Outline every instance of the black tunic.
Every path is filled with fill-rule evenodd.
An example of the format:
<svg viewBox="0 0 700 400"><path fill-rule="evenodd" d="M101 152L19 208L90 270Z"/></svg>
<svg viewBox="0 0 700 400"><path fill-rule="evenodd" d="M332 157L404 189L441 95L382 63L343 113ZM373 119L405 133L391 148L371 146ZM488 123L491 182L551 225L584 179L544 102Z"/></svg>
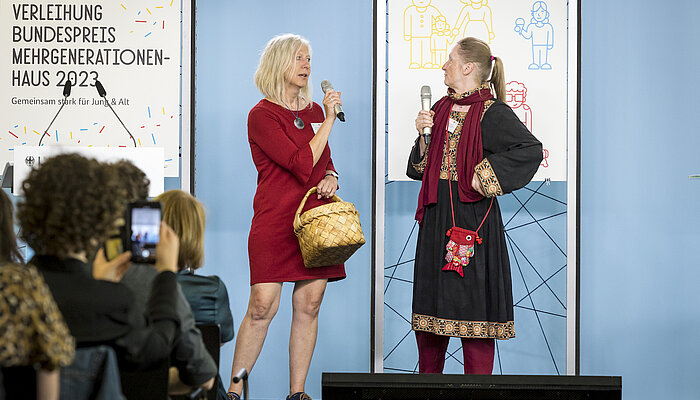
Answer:
<svg viewBox="0 0 700 400"><path fill-rule="evenodd" d="M488 338L507 339L515 337L510 266L502 219L497 199L493 198L493 205L479 232L484 243L475 245L474 255L464 270L464 277L453 271L441 271L445 264L446 246L449 240L445 233L452 225L448 182L442 173L438 186L437 203L425 207L423 220L419 230L416 252L414 275L412 329L441 335L470 338ZM532 179L542 159L542 144L531 134L506 103L496 100L486 102L481 124L484 160L477 166L477 170L487 172L479 175L483 188L495 185L495 194L501 195L523 187ZM460 202L455 174L451 174L456 226L476 231L491 203L491 197L470 203ZM407 174L412 179L422 180L422 166L417 140L409 159Z"/></svg>

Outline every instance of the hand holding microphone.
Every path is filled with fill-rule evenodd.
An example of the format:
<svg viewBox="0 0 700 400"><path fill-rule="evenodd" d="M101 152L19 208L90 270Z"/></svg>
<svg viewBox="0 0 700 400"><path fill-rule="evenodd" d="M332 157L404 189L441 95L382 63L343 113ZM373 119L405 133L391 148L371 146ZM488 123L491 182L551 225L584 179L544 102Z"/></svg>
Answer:
<svg viewBox="0 0 700 400"><path fill-rule="evenodd" d="M340 99L340 92L335 92L332 85L328 80L321 81L321 86L322 90L325 94L323 102L324 106L326 109L326 115L328 116L330 110L334 110L334 112L337 117L341 122L345 122L345 115L342 108L342 102Z"/></svg>
<svg viewBox="0 0 700 400"><path fill-rule="evenodd" d="M416 119L416 127L420 134L422 133L426 146L430 144L433 122L434 113L431 109L431 87L426 85L421 87L421 103L422 109L419 113Z"/></svg>

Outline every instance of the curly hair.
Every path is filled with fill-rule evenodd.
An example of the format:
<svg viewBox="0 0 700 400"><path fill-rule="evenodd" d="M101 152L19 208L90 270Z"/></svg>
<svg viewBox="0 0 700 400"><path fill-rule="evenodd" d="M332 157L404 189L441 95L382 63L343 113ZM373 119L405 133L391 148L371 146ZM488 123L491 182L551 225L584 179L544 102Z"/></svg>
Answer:
<svg viewBox="0 0 700 400"><path fill-rule="evenodd" d="M22 226L21 238L39 255L53 255L61 258L84 252L89 257L114 229L116 220L123 215L126 204L126 191L122 186L116 175L116 169L106 164L75 154L64 154L52 157L42 162L39 168L32 170L22 185L25 200L18 205L18 219Z"/></svg>
<svg viewBox="0 0 700 400"><path fill-rule="evenodd" d="M163 221L171 227L177 235L180 241L178 260L178 265L181 270L185 268L197 269L203 266L204 252L204 245L203 241L205 228L205 214L203 206L198 200L188 193L181 190L169 190L157 196L154 200L162 203Z"/></svg>
<svg viewBox="0 0 700 400"><path fill-rule="evenodd" d="M132 202L146 200L148 197L150 182L145 173L131 162L127 160L121 160L110 164L115 168L122 185L127 190L127 201Z"/></svg>
<svg viewBox="0 0 700 400"><path fill-rule="evenodd" d="M18 248L14 230L13 215L13 207L10 199L3 190L0 189L0 264L15 262L23 262L22 256Z"/></svg>

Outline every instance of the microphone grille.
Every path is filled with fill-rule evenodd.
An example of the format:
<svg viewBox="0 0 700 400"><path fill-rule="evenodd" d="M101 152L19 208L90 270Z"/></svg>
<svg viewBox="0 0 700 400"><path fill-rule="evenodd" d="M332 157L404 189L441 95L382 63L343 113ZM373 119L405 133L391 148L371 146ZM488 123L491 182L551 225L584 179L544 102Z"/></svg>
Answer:
<svg viewBox="0 0 700 400"><path fill-rule="evenodd" d="M424 98L431 98L431 90L430 86L426 85L425 85L421 87L421 97Z"/></svg>
<svg viewBox="0 0 700 400"><path fill-rule="evenodd" d="M321 82L321 86L322 90L324 93L329 90L332 90L333 88L332 84L327 80L324 80Z"/></svg>

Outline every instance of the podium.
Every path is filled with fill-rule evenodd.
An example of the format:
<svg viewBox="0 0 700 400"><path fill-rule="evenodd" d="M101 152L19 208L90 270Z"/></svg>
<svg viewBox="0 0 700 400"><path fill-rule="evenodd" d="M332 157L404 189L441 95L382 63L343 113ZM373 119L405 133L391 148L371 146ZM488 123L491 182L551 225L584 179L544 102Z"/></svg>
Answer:
<svg viewBox="0 0 700 400"><path fill-rule="evenodd" d="M2 177L2 187L12 187L13 195L18 196L21 192L21 185L32 169L38 167L44 159L61 154L76 153L88 158L93 158L103 162L113 162L125 159L131 162L145 173L150 181L149 197L155 197L164 191L164 149L160 147L98 147L76 146L19 146L14 149L14 164L7 163Z"/></svg>

